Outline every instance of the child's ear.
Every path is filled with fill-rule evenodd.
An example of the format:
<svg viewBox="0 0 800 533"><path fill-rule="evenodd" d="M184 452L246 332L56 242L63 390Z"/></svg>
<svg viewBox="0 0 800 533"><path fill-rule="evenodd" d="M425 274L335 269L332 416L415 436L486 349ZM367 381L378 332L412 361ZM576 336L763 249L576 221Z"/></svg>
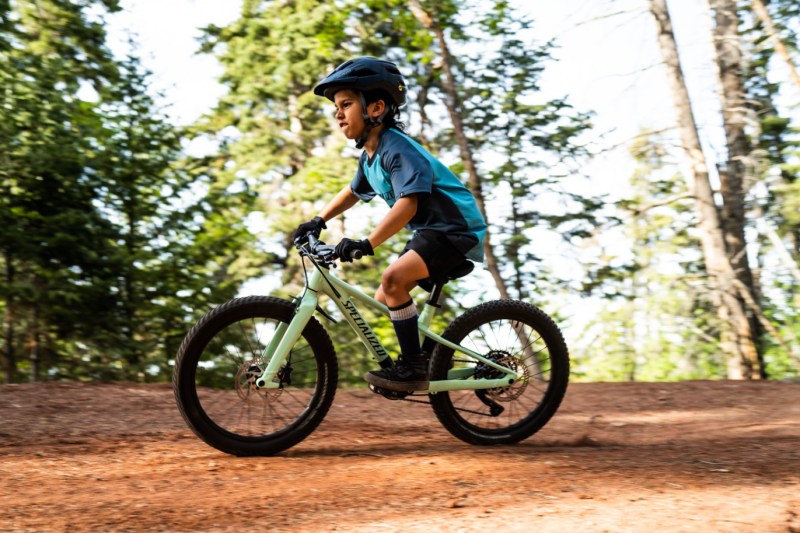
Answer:
<svg viewBox="0 0 800 533"><path fill-rule="evenodd" d="M385 102L382 100L378 100L372 104L372 114L376 117L380 115L385 109Z"/></svg>

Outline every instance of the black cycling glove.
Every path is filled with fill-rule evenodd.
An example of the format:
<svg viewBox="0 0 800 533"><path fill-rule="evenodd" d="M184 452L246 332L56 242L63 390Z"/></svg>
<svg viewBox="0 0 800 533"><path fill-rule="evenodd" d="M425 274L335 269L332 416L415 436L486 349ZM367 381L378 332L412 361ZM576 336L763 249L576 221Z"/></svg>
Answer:
<svg viewBox="0 0 800 533"><path fill-rule="evenodd" d="M342 262L351 262L355 259L359 259L362 255L374 255L374 251L368 239L358 240L353 240L348 238L344 238L335 246L335 254Z"/></svg>
<svg viewBox="0 0 800 533"><path fill-rule="evenodd" d="M312 234L315 238L319 238L320 234L323 229L327 229L325 222L321 217L317 216L310 221L304 223L298 226L293 236L294 240L300 239L304 241L307 240L307 235Z"/></svg>

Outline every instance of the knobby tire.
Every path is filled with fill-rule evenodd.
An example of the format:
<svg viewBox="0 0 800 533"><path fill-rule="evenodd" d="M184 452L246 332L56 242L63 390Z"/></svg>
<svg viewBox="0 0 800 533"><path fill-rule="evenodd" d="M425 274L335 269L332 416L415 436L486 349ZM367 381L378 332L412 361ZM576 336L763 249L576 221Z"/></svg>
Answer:
<svg viewBox="0 0 800 533"><path fill-rule="evenodd" d="M295 306L287 301L267 296L253 296L232 300L216 308L203 317L186 335L177 354L173 378L174 392L180 412L189 426L199 438L218 450L238 456L273 455L294 446L307 437L321 422L330 408L337 387L338 369L334 348L328 334L315 318L311 318L279 373L280 389L255 389L251 382L255 380L253 371L266 366L263 351L279 323L289 323L294 315Z"/></svg>
<svg viewBox="0 0 800 533"><path fill-rule="evenodd" d="M500 300L484 303L466 312L455 320L442 335L446 339L470 349L505 366L514 365L526 375L516 383L503 389L488 389L483 392L461 390L430 394L431 405L438 419L451 434L468 443L478 445L513 444L528 438L544 426L556 412L565 394L569 377L569 358L567 346L559 329L552 319L535 306L520 301ZM499 371L442 345L437 345L432 357L430 369L432 381L446 379L451 369L473 369L476 378L501 378ZM503 410L499 414L491 415L492 405Z"/></svg>

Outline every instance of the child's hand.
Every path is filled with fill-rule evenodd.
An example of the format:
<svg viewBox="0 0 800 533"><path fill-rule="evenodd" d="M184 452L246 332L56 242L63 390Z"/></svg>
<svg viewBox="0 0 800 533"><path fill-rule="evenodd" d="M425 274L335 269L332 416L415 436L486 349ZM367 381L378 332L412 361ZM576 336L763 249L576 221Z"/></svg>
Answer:
<svg viewBox="0 0 800 533"><path fill-rule="evenodd" d="M319 238L322 229L327 229L325 222L321 217L317 216L310 221L304 223L298 226L297 230L294 232L293 239L296 241L300 240L303 241L307 240L307 235L312 234L315 238Z"/></svg>
<svg viewBox="0 0 800 533"><path fill-rule="evenodd" d="M347 238L343 238L335 248L335 254L342 262L351 262L355 259L359 259L364 255L374 255L374 251L368 239L358 240L354 240Z"/></svg>

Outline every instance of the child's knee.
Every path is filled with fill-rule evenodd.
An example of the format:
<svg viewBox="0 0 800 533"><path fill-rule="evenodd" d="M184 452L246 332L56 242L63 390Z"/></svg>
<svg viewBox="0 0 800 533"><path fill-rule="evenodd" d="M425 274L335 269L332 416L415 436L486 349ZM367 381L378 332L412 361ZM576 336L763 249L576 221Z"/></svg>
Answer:
<svg viewBox="0 0 800 533"><path fill-rule="evenodd" d="M391 269L387 269L382 275L381 280L381 286L379 292L387 293L391 293L393 289L397 282L397 277L395 273L393 273Z"/></svg>
<svg viewBox="0 0 800 533"><path fill-rule="evenodd" d="M386 299L385 295L383 291L383 287L381 286L380 285L375 294L375 300L385 305L386 305Z"/></svg>
<svg viewBox="0 0 800 533"><path fill-rule="evenodd" d="M396 291L404 289L406 285L406 281L404 273L401 269L395 269L389 268L383 273L381 281L381 290L385 293L391 294Z"/></svg>

